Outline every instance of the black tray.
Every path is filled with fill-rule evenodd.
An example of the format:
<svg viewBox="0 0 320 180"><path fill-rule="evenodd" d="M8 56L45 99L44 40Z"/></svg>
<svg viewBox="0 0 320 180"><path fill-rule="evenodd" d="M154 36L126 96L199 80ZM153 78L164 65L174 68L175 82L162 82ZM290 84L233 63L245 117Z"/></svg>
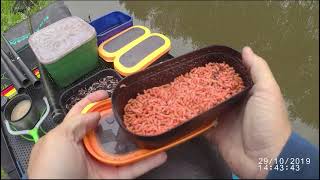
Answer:
<svg viewBox="0 0 320 180"><path fill-rule="evenodd" d="M61 108L62 108L64 113L67 114L68 112L66 105L72 96L76 94L81 88L84 88L90 86L95 82L100 79L104 77L111 76L118 80L118 83L122 78L117 72L112 69L104 69L89 77L80 82L72 87L68 89L64 92L62 94L60 97L60 100L59 100ZM108 93L109 97L111 97L112 93L112 92L114 88L112 88Z"/></svg>

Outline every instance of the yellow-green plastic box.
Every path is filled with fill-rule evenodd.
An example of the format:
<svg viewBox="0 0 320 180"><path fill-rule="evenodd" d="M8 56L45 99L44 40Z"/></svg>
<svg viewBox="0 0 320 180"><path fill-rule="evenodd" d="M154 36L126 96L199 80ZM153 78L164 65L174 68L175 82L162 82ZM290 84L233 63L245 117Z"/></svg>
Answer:
<svg viewBox="0 0 320 180"><path fill-rule="evenodd" d="M29 44L40 63L43 64L56 84L61 87L65 87L78 79L96 67L98 63L97 44L96 32L94 28L86 22L80 18L75 16L71 16L60 20L33 34L29 39Z"/></svg>

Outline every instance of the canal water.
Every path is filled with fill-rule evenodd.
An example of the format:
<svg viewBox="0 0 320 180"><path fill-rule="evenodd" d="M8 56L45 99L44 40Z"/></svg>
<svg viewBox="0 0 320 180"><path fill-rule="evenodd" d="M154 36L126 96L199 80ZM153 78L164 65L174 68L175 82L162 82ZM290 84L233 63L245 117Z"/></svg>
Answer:
<svg viewBox="0 0 320 180"><path fill-rule="evenodd" d="M88 20L88 14L93 19L112 11L119 10L128 13L134 18L134 24L147 26L154 32L163 33L171 39L173 48L170 52L173 56L178 56L196 49L215 44L226 45L238 50L247 45L251 46L255 52L267 61L283 93L288 109L291 122L294 130L314 144L319 147L319 23L319 1L256 1L252 2L240 1L233 1L229 2L223 1L157 1L153 2L143 1L66 1L65 3L70 9L72 14Z"/></svg>

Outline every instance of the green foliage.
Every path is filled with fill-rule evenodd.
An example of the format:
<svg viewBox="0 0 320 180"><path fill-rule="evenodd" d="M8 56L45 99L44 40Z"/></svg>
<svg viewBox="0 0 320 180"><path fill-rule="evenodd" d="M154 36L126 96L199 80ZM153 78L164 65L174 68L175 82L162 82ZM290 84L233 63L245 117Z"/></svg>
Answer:
<svg viewBox="0 0 320 180"><path fill-rule="evenodd" d="M1 32L5 32L7 30L11 27L22 21L28 17L28 15L31 15L46 7L51 3L54 1L52 0L45 1L41 0L33 0L31 1L35 4L32 6L27 8L26 12L24 13L19 12L15 13L12 11L13 7L14 6L16 1L10 0L12 1L5 0L1 0Z"/></svg>
<svg viewBox="0 0 320 180"><path fill-rule="evenodd" d="M7 174L1 167L1 179L6 178L7 178Z"/></svg>

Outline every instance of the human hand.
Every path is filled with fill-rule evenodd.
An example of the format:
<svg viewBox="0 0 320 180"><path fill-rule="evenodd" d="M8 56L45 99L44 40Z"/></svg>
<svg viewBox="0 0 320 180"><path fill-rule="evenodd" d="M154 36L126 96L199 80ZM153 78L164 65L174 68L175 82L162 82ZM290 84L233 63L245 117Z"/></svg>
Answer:
<svg viewBox="0 0 320 180"><path fill-rule="evenodd" d="M216 143L219 151L224 159L235 174L241 178L265 178L269 171L262 169L261 171L258 167L259 158L276 158L280 153L291 133L291 128L286 107L280 89L271 72L265 60L255 54L249 47L245 47L242 51L242 57L243 61L248 68L254 83L254 85L249 93L248 97L243 104L236 106L231 112L227 112L219 117L219 122L217 127L209 131L206 135L210 142Z"/></svg>
<svg viewBox="0 0 320 180"><path fill-rule="evenodd" d="M86 178L103 179L107 178L114 179L129 179L137 177L162 164L166 161L166 153L161 153L146 159L127 166L117 167L106 165L99 162L89 155L84 148L82 140L88 131L94 128L98 125L100 118L100 114L96 112L85 114L81 114L81 111L90 103L98 101L107 98L107 92L100 90L89 95L76 104L69 112L62 123L52 130L38 141L33 148L29 162L28 171L28 178L48 178L63 179L70 178L79 179Z"/></svg>

